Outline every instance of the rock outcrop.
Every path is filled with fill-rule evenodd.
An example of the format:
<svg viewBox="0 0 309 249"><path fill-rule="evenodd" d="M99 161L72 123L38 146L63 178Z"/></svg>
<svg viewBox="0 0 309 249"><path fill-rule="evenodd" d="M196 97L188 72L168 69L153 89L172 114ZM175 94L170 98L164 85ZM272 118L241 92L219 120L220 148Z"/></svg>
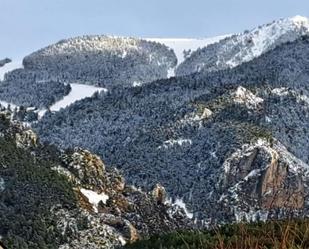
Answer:
<svg viewBox="0 0 309 249"><path fill-rule="evenodd" d="M250 221L261 220L260 213L264 212L263 220L270 218L281 218L284 214L303 213L305 209L305 200L307 196L305 189L307 178L307 169L308 165L304 165L294 157L292 162L291 156L284 146L277 141L268 142L265 140L259 140L251 145L245 145L239 150L230 156L224 163L224 171L222 174L222 184L217 185L222 188L219 203L223 204L226 208L230 208L230 212L234 214L237 221L244 219ZM281 210L281 214L275 212Z"/></svg>

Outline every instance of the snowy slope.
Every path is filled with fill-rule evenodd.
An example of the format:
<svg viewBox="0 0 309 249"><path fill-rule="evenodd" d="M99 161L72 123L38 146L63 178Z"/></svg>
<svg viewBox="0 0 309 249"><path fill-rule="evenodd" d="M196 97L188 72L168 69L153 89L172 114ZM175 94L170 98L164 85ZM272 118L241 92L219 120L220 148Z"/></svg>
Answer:
<svg viewBox="0 0 309 249"><path fill-rule="evenodd" d="M176 73L178 75L185 75L200 71L215 71L235 67L245 62L247 62L267 52L284 43L294 41L304 35L309 35L309 19L305 17L296 16L291 18L281 19L268 24L266 24L245 32L231 36L216 43L194 52L182 63L178 67Z"/></svg>
<svg viewBox="0 0 309 249"><path fill-rule="evenodd" d="M239 35L238 42L245 45L249 41L254 45L249 48L247 53L242 58L243 62L247 62L271 49L276 42L282 38L280 37L287 35L280 43L290 41L294 41L296 37L291 33L295 32L301 36L309 33L309 19L305 17L299 16L294 17L280 20L254 29L250 32L246 34ZM239 65L237 58L242 56L242 50L233 58L227 63L233 67ZM291 35L289 36L289 32Z"/></svg>
<svg viewBox="0 0 309 249"><path fill-rule="evenodd" d="M0 80L3 80L4 78L5 73L6 73L15 69L19 68L23 68L22 61L16 60L18 61L13 61L10 63L6 64L2 67L0 67Z"/></svg>
<svg viewBox="0 0 309 249"><path fill-rule="evenodd" d="M71 89L71 90L69 94L65 96L64 97L64 98L58 101L49 108L50 110L54 112L58 111L62 108L65 108L70 105L79 100L83 99L87 97L91 97L95 92L107 91L107 89L88 85L73 83L71 85L70 83ZM14 109L18 107L14 103L10 103L3 101L0 100L0 105L7 108L10 105L11 108ZM43 117L47 110L43 109L38 111L39 118Z"/></svg>
<svg viewBox="0 0 309 249"><path fill-rule="evenodd" d="M71 86L71 90L69 94L51 106L50 109L52 111L58 111L62 108L65 108L71 104L79 100L83 99L87 97L91 97L95 92L107 91L107 89L93 86L89 85L79 84L75 83L71 83L70 86ZM45 114L46 110L40 110L39 113L39 118L40 118Z"/></svg>
<svg viewBox="0 0 309 249"><path fill-rule="evenodd" d="M72 89L70 93L61 100L57 102L53 105L50 108L51 111L58 111L62 108L64 108L78 100L80 100L84 98L92 96L95 92L107 91L107 89L88 85L73 83L74 84L70 84L71 88Z"/></svg>
<svg viewBox="0 0 309 249"><path fill-rule="evenodd" d="M188 51L191 50L191 53L199 48L202 48L207 46L207 45L215 43L228 36L229 35L222 35L224 36L219 36L208 38L193 39L189 38L147 38L146 40L150 41L154 41L159 43L164 44L168 47L174 50L175 53L178 61L178 64L182 63L185 59L184 55L184 51Z"/></svg>
<svg viewBox="0 0 309 249"><path fill-rule="evenodd" d="M177 58L177 66L172 68L169 69L167 77L169 78L175 76L175 72L177 68L178 64L179 66L185 59L184 51L185 52L189 52L189 55L190 54L200 48L202 48L214 43L215 43L228 36L229 35L224 35L226 36L218 36L210 38L202 38L198 39L186 38L147 38L146 40L160 43L165 45L173 50Z"/></svg>

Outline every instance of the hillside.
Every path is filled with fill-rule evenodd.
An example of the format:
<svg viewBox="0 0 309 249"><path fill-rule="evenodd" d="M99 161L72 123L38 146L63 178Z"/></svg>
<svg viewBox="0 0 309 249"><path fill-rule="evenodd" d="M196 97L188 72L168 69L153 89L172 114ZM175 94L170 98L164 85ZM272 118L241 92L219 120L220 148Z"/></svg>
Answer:
<svg viewBox="0 0 309 249"><path fill-rule="evenodd" d="M187 38L147 38L146 40L166 45L168 47L173 50L177 58L177 65L175 65L175 67L170 69L168 73L168 77L173 77L175 76L175 72L178 66L195 51L198 49L201 49L211 44L213 44L227 37L229 35L222 35L224 36L219 36L208 38L193 39Z"/></svg>
<svg viewBox="0 0 309 249"><path fill-rule="evenodd" d="M47 72L50 79L54 79L71 83L78 83L91 84L107 88L117 85L127 86L138 85L158 79L167 77L168 70L176 65L177 61L175 54L164 45L134 38L115 37L107 36L84 36L60 41L57 43L44 48L25 57L23 61L24 68L27 70L34 70Z"/></svg>
<svg viewBox="0 0 309 249"><path fill-rule="evenodd" d="M176 75L185 75L202 71L215 71L234 67L251 60L267 52L284 43L294 41L304 35L309 34L309 21L306 17L296 16L292 18L281 19L268 24L262 25L249 31L249 30L242 33L230 36L218 42L197 50L187 57L185 61L179 65L176 71Z"/></svg>
<svg viewBox="0 0 309 249"><path fill-rule="evenodd" d="M115 88L105 94L99 94L91 98L79 101L59 113L46 115L34 128L42 136L43 141L49 141L63 148L70 146L81 146L100 154L109 165L114 165L122 171L130 183L147 189L157 182L163 183L173 200L182 199L188 210L202 223L210 224L220 222L238 221L244 218L248 220L279 218L292 211L299 216L307 215L307 196L308 142L308 117L306 113L308 109L308 78L309 38L305 37L281 46L249 62L232 69L211 73L204 73L158 81L139 87L128 89Z"/></svg>
<svg viewBox="0 0 309 249"><path fill-rule="evenodd" d="M23 67L7 72L6 66L2 71L5 71L3 81L0 81L0 100L13 105L28 107L33 107L41 111L50 107L58 101L68 95L71 89L69 84L75 84L77 83L91 85L99 87L110 88L118 85L124 87L140 85L158 79L167 78L169 73L177 65L177 59L173 51L162 44L133 38L102 36L85 36L60 41L57 43L37 51L25 57L23 61ZM85 97L91 97L91 94Z"/></svg>
<svg viewBox="0 0 309 249"><path fill-rule="evenodd" d="M186 218L183 210L176 205L166 204L165 199L166 194L164 188L159 185L154 186L153 190L147 193L127 184L118 171L110 167L106 169L105 165L99 157L85 150L78 148L62 151L48 144L42 145L34 132L17 122L10 121L12 113L2 109L0 116L0 149L1 153L0 160L0 217L1 221L0 232L1 241L10 249L31 248L62 248L90 248L95 249L114 248L160 232L168 232L180 229L193 227L192 223Z"/></svg>

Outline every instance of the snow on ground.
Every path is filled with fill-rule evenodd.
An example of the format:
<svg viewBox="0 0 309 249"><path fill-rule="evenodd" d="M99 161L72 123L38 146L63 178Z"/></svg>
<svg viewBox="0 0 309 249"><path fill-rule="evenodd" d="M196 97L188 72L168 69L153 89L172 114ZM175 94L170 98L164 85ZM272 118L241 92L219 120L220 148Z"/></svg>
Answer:
<svg viewBox="0 0 309 249"><path fill-rule="evenodd" d="M20 60L21 61L16 60L6 64L2 67L0 67L0 80L3 80L4 78L5 73L6 73L15 69L19 68L23 68L22 61Z"/></svg>
<svg viewBox="0 0 309 249"><path fill-rule="evenodd" d="M177 198L175 201L176 202L172 205L175 205L181 207L184 211L188 218L192 219L193 217L193 213L189 212L187 208L186 209L186 204L184 203L182 199Z"/></svg>
<svg viewBox="0 0 309 249"><path fill-rule="evenodd" d="M58 111L62 108L64 108L68 106L76 101L87 97L91 97L95 92L107 91L107 89L88 85L73 83L71 85L70 83L71 89L71 90L69 94L65 96L62 100L60 100L50 107L51 112L52 111Z"/></svg>
<svg viewBox="0 0 309 249"><path fill-rule="evenodd" d="M176 145L182 146L186 145L190 145L192 144L192 140L190 139L184 139L181 138L177 139L173 139L165 141L162 146L159 146L158 149L168 149L174 147Z"/></svg>
<svg viewBox="0 0 309 249"><path fill-rule="evenodd" d="M50 107L50 110L55 112L61 110L59 109L64 108L77 101L83 99L87 97L91 97L95 92L99 92L103 91L106 92L107 90L106 88L102 88L90 85L87 85L75 83L71 83L70 86L71 86L71 90L69 94L65 96L60 100L54 104ZM40 110L38 114L40 119L44 114L45 114L46 110Z"/></svg>
<svg viewBox="0 0 309 249"><path fill-rule="evenodd" d="M188 210L185 203L182 198L178 198L180 197L176 198L175 202L173 202L172 198L168 198L165 200L165 204L168 205L172 205L170 206L181 208L185 213L188 218L191 219L193 218L194 214ZM173 210L172 212L174 212Z"/></svg>
<svg viewBox="0 0 309 249"><path fill-rule="evenodd" d="M16 108L17 108L17 106L11 103L6 102L4 101L0 101L1 106L2 106L6 108L8 108L9 105L12 111L13 110Z"/></svg>
<svg viewBox="0 0 309 249"><path fill-rule="evenodd" d="M238 35L237 39L231 40L228 45L235 45L239 44L243 46L249 42L253 45L249 47L248 46L245 56L243 56L245 50L241 49L237 54L234 55L232 59L226 62L231 68L237 66L241 63L249 61L259 56L267 51L272 48L273 44L279 40L284 35L288 34L292 31L298 31L298 37L309 34L309 19L305 17L299 16L294 16L296 17L282 19L273 22L256 28L248 32ZM279 43L283 43L289 41L293 41L298 38L291 35L291 39L285 39ZM239 60L240 57L243 60Z"/></svg>
<svg viewBox="0 0 309 249"><path fill-rule="evenodd" d="M103 193L99 194L91 190L86 190L88 189L81 188L80 190L83 195L88 199L89 203L93 205L94 210L97 212L98 205L101 200L105 205L109 197L109 196Z"/></svg>
<svg viewBox="0 0 309 249"><path fill-rule="evenodd" d="M5 183L4 179L0 177L0 192L4 191L5 189Z"/></svg>
<svg viewBox="0 0 309 249"><path fill-rule="evenodd" d="M70 93L54 104L50 107L50 110L55 112L61 110L59 109L64 108L77 101L83 99L87 97L91 97L95 92L107 91L107 89L88 85L73 83L71 85L70 83L71 89ZM0 100L0 104L4 107L6 108L10 105L11 109L14 109L18 107L15 104L6 102ZM38 113L39 119L43 117L46 112L46 108L38 111Z"/></svg>
<svg viewBox="0 0 309 249"><path fill-rule="evenodd" d="M177 58L177 64L176 68L169 68L168 73L167 77L169 78L175 76L175 70L179 64L181 64L185 59L184 51L190 51L190 53L189 54L198 49L198 48L202 48L214 43L215 43L230 35L222 35L224 36L219 36L208 38L193 39L191 38L147 38L144 40L156 42L163 44L172 49L173 49Z"/></svg>
<svg viewBox="0 0 309 249"><path fill-rule="evenodd" d="M164 44L168 47L174 50L175 53L178 61L178 65L184 61L185 60L184 53L182 52L186 51L191 50L191 53L199 48L202 48L214 43L215 43L228 36L229 35L222 35L224 36L219 36L208 38L193 39L191 38L148 38L145 40L157 42L163 44Z"/></svg>
<svg viewBox="0 0 309 249"><path fill-rule="evenodd" d="M258 176L260 176L261 172L261 170L259 169L255 169L251 171L244 179L246 181L247 181L251 178Z"/></svg>
<svg viewBox="0 0 309 249"><path fill-rule="evenodd" d="M256 108L259 104L263 103L264 101L262 98L258 97L252 93L252 92L241 86L239 86L236 91L232 95L234 103L235 102L241 104L245 104L248 109L252 109Z"/></svg>
<svg viewBox="0 0 309 249"><path fill-rule="evenodd" d="M246 212L241 210L237 210L237 208L234 208L234 213L236 221L237 222L243 222L244 220L248 222L254 222L261 221L265 222L267 220L269 212L266 210L250 210Z"/></svg>

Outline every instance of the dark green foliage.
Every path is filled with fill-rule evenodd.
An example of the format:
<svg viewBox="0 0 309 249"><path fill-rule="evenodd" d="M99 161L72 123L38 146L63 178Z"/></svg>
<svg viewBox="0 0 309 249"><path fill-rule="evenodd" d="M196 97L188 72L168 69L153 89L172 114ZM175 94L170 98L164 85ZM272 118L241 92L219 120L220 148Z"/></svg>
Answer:
<svg viewBox="0 0 309 249"><path fill-rule="evenodd" d="M58 248L58 246L64 239L56 228L56 223L50 210L55 205L60 204L65 207L72 208L75 206L75 199L72 187L64 178L54 171L51 170L52 164L50 161L42 161L31 155L31 153L23 149L17 148L15 142L9 138L0 138L0 176L4 181L4 189L0 194L0 233L3 237L4 244L10 248Z"/></svg>

